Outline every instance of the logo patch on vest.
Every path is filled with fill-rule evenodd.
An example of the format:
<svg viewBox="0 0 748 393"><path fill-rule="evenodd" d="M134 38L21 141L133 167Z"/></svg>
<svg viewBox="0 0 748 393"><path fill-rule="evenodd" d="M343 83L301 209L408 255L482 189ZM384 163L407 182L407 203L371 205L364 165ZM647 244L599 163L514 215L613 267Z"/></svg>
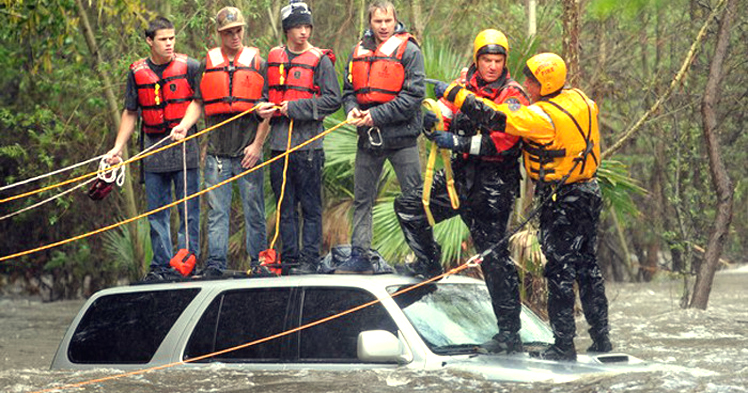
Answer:
<svg viewBox="0 0 748 393"><path fill-rule="evenodd" d="M508 105L508 109L512 112L515 112L520 109L521 105L520 101L516 98L513 97L508 99L504 102Z"/></svg>
<svg viewBox="0 0 748 393"><path fill-rule="evenodd" d="M293 79L300 79L301 77L301 72L297 70L298 71L294 71L293 77L295 78Z"/></svg>
<svg viewBox="0 0 748 393"><path fill-rule="evenodd" d="M172 83L169 86L170 91L172 92L176 92L177 88L176 84Z"/></svg>

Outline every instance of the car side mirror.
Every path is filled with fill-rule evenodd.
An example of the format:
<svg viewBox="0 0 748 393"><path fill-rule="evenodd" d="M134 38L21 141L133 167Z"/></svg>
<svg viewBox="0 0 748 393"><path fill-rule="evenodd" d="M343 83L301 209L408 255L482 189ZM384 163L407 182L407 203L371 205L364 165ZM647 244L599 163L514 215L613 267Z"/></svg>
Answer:
<svg viewBox="0 0 748 393"><path fill-rule="evenodd" d="M408 351L402 341L390 332L383 330L364 331L359 333L357 344L357 355L359 360L363 362L374 363L397 363L399 364L406 363L411 360Z"/></svg>

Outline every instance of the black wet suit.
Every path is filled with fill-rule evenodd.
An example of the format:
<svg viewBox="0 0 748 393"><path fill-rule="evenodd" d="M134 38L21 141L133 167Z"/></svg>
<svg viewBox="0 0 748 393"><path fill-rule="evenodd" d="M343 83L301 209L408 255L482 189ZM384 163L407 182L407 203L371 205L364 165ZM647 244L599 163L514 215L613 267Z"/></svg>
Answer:
<svg viewBox="0 0 748 393"><path fill-rule="evenodd" d="M549 294L548 299L548 312L557 345L568 348L573 342L576 330L574 315L574 281L578 283L580 297L585 318L591 327L589 332L594 341L598 337L607 336L609 331L608 318L608 302L605 294L604 281L596 258L597 228L602 207L602 199L600 189L596 180L567 184L558 188L556 197L546 202L540 211L541 246L547 261L545 269ZM540 185L538 192L539 200L546 201L552 194L552 187L548 185Z"/></svg>
<svg viewBox="0 0 748 393"><path fill-rule="evenodd" d="M436 171L431 189L430 208L436 223L459 215L470 231L476 250L482 251L498 244L505 235L509 217L517 194L519 185L518 152L504 156L503 161L488 161L472 156L465 158L462 153L452 154L452 161L456 190L459 196L460 206L458 210L453 209L448 195L444 170ZM494 248L483 261L482 268L500 330L515 333L520 330L520 315L519 280L517 270L509 255L507 241ZM435 240L424 210L421 187L400 196L394 202L395 211L407 242L420 263L440 263L441 250ZM460 118L465 115L459 114L450 128L459 127Z"/></svg>

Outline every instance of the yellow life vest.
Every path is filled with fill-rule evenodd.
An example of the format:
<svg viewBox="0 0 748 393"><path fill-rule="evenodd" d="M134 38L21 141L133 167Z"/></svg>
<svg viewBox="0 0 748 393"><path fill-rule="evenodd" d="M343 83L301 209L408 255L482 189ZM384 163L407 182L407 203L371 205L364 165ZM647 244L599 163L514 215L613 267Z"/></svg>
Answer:
<svg viewBox="0 0 748 393"><path fill-rule="evenodd" d="M556 134L554 140L547 144L539 144L526 139L523 148L525 167L527 172L531 178L546 182L559 181L568 175L564 182L566 184L588 180L594 177L599 164L600 156L600 141L598 125L598 108L595 102L588 98L584 93L577 89L565 89L558 95L549 99L536 102L535 105L544 111L552 121Z"/></svg>

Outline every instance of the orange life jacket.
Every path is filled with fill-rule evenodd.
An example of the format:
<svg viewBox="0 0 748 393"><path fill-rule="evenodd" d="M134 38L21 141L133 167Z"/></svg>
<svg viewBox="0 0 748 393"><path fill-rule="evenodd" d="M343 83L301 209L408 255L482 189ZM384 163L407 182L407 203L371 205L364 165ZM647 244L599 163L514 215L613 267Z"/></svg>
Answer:
<svg viewBox="0 0 748 393"><path fill-rule="evenodd" d="M148 66L147 59L142 59L133 63L130 67L134 75L138 97L138 101L142 115L144 132L151 134L167 132L181 121L193 97L193 90L189 83L187 73L187 56L182 54L176 54L174 58L164 70L161 78Z"/></svg>
<svg viewBox="0 0 748 393"><path fill-rule="evenodd" d="M237 54L233 62L228 60L219 47L210 50L206 57L206 64L200 87L206 116L221 114L240 113L252 108L262 97L264 78L260 71L261 61L258 49L253 47L244 47Z"/></svg>
<svg viewBox="0 0 748 393"><path fill-rule="evenodd" d="M320 87L314 84L314 72L322 57L326 54L334 62L334 55L331 50L313 47L297 56L289 62L285 47L276 47L271 50L268 56L268 70L267 74L269 89L269 101L279 105L284 101L292 101L298 99L312 98L320 94Z"/></svg>
<svg viewBox="0 0 748 393"><path fill-rule="evenodd" d="M400 33L392 36L386 41L381 43L374 51L365 49L361 42L356 48L349 67L349 81L352 85L359 104L381 104L392 100L401 92L405 77L405 72L401 60L409 40L416 39L407 33Z"/></svg>

